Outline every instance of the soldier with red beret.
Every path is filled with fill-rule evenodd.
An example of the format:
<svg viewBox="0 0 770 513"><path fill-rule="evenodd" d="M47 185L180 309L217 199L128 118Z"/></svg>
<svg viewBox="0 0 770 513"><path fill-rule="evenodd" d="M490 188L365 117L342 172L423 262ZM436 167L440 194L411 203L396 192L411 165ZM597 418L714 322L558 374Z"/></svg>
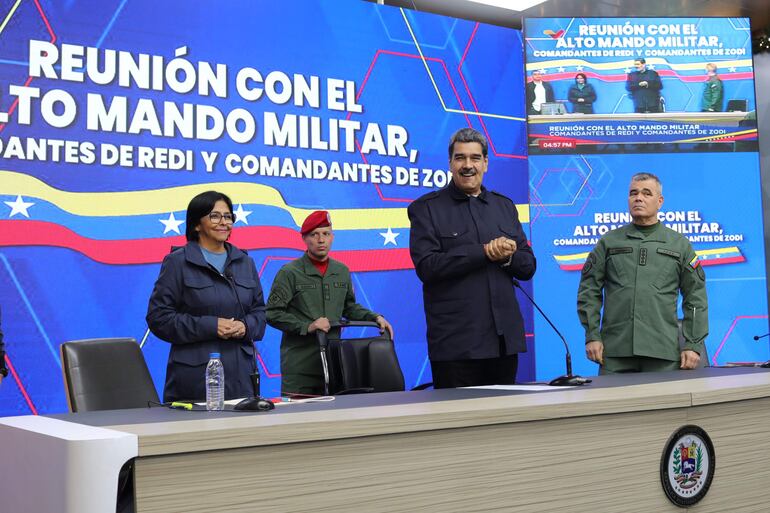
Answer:
<svg viewBox="0 0 770 513"><path fill-rule="evenodd" d="M267 321L269 325L282 331L281 354L282 394L296 394L319 395L324 391L323 374L315 331L319 330L337 336L330 327L330 323L345 319L377 322L382 332L387 330L393 338L392 327L384 317L356 303L349 269L341 262L328 258L334 236L328 211L315 211L308 216L303 223L300 231L307 250L303 256L284 265L273 282L267 306Z"/></svg>

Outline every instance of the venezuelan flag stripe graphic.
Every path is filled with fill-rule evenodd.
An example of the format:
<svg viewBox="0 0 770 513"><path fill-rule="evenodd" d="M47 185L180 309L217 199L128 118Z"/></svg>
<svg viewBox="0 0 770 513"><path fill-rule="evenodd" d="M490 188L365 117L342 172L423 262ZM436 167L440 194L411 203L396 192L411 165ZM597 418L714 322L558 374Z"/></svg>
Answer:
<svg viewBox="0 0 770 513"><path fill-rule="evenodd" d="M727 247L696 251L700 265L704 266L734 264L746 261L745 256L741 253L740 248L734 246L732 247ZM581 270L589 252L583 252L581 253L562 255L554 255L554 259L561 270L568 271L572 271Z"/></svg>

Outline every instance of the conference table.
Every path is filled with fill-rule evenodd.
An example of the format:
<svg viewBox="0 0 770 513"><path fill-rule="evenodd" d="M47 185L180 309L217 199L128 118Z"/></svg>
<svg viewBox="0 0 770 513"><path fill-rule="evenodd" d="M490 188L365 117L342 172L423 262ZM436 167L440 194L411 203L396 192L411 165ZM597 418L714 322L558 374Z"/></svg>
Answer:
<svg viewBox="0 0 770 513"><path fill-rule="evenodd" d="M123 463L134 462L136 512L264 512L397 512L542 511L665 512L682 510L668 499L661 485L661 458L673 434L688 424L702 429L713 442L715 464L710 489L690 510L700 512L767 511L770 476L770 371L756 368L707 368L690 371L600 376L587 386L564 388L529 387L522 390L452 389L340 396L331 402L284 404L269 412L204 412L152 408L41 416L0 418L0 507L1 511L101 513L115 511L117 476Z"/></svg>

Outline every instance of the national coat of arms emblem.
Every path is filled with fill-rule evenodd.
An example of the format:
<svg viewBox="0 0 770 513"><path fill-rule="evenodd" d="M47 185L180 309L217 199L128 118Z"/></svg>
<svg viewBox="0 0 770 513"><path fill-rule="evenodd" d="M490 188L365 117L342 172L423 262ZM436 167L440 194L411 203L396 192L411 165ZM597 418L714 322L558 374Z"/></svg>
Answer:
<svg viewBox="0 0 770 513"><path fill-rule="evenodd" d="M669 499L675 504L682 507L693 505L702 499L708 491L714 474L715 462L715 455L712 442L704 430L697 426L689 425L681 428L670 437L662 456L660 469L661 481L665 492Z"/></svg>

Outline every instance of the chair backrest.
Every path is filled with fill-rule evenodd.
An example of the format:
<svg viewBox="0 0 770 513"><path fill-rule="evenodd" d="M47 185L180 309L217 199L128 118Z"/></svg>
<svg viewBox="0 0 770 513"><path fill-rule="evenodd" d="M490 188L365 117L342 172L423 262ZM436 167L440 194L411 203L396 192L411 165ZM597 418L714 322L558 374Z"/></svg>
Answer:
<svg viewBox="0 0 770 513"><path fill-rule="evenodd" d="M748 107L748 101L745 99L730 99L727 103L725 111L730 112L746 112Z"/></svg>
<svg viewBox="0 0 770 513"><path fill-rule="evenodd" d="M158 395L148 369L140 347L134 338L104 338L65 342L61 346L62 367L68 404L71 412L76 412L147 407L147 401L159 402Z"/></svg>
<svg viewBox="0 0 770 513"><path fill-rule="evenodd" d="M403 391L405 387L404 377L395 352L393 341L386 335L379 335L375 337L351 339L328 339L328 360L330 379L330 393L335 394L346 390L363 389L369 389L373 392Z"/></svg>

